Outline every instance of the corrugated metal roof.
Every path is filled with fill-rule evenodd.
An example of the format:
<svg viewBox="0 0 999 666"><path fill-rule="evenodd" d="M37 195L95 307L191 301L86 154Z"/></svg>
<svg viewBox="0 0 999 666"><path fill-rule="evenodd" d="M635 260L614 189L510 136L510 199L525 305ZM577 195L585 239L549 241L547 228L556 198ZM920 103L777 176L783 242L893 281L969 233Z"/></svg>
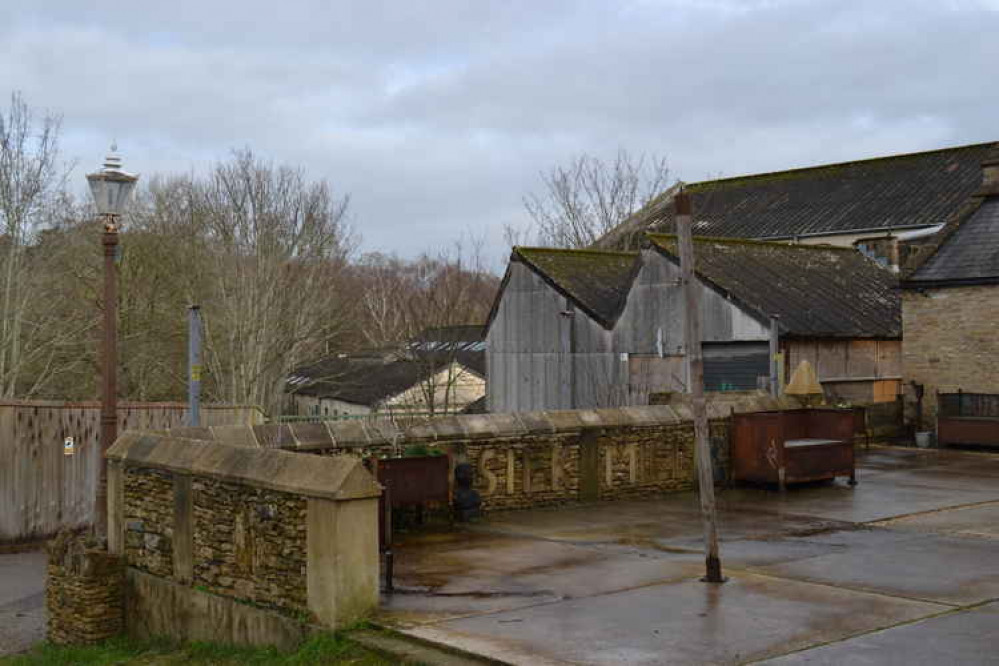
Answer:
<svg viewBox="0 0 999 666"><path fill-rule="evenodd" d="M980 187L982 180L981 163L999 155L999 142L980 144L799 169L686 184L685 190L691 195L695 222L694 233L700 236L762 239L907 228L944 223ZM643 231L674 233L672 199L668 191L595 243L600 248L631 248L639 246Z"/></svg>
<svg viewBox="0 0 999 666"><path fill-rule="evenodd" d="M901 338L901 308L896 275L850 248L714 238L695 238L695 268L698 275L765 322L777 314L782 333L798 337L864 338ZM652 245L674 261L679 262L675 235L647 234Z"/></svg>
<svg viewBox="0 0 999 666"><path fill-rule="evenodd" d="M632 282L639 268L640 256L638 252L623 252L569 249L514 247L511 260L521 260L560 292L578 305L605 328L611 328L625 306Z"/></svg>
<svg viewBox="0 0 999 666"><path fill-rule="evenodd" d="M288 391L295 394L336 399L358 405L375 406L381 401L401 393L425 380L446 367L453 360L466 369L485 377L485 351L448 350L444 351L411 353L411 357L386 360L363 357L331 357L294 370L288 383Z"/></svg>

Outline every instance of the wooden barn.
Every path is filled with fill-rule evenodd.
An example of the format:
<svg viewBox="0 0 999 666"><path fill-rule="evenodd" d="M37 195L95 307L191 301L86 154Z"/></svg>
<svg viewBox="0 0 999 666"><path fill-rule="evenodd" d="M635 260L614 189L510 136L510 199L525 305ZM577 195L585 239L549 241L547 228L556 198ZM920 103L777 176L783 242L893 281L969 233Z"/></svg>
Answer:
<svg viewBox="0 0 999 666"><path fill-rule="evenodd" d="M651 394L686 390L687 370L682 335L685 312L674 236L646 233L640 252L515 248L489 320L486 341L487 405L490 412L566 409L648 404ZM773 336L786 360L784 381L802 359L811 361L829 398L865 402L895 399L901 379L901 317L895 274L850 248L761 242L749 240L701 238L695 240L696 268L702 309L706 388L711 392L756 389L770 376L770 341Z"/></svg>

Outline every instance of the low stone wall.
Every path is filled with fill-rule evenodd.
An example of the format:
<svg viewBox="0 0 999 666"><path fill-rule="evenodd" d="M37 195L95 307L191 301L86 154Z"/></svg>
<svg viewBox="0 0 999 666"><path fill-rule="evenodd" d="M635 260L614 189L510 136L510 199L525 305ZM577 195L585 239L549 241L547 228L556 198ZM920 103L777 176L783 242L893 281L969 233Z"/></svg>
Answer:
<svg viewBox="0 0 999 666"><path fill-rule="evenodd" d="M678 400L675 404L604 409L448 416L404 428L390 422L349 421L255 427L251 438L245 428L181 429L170 431L174 436L221 441L241 441L252 447L276 447L294 451L326 455L385 456L401 455L409 446L420 445L449 452L453 462L470 461L476 469L475 485L487 510L514 509L571 502L636 498L694 488L696 478L692 418L690 406ZM727 478L729 455L729 414L787 406L757 391L711 401L708 406L715 477L720 483Z"/></svg>
<svg viewBox="0 0 999 666"><path fill-rule="evenodd" d="M63 532L49 543L46 588L46 604L48 616L48 640L56 644L79 645L99 643L121 633L124 620L124 568L122 558L108 553L94 544L88 544L84 538Z"/></svg>
<svg viewBox="0 0 999 666"><path fill-rule="evenodd" d="M125 433L109 451L109 551L121 555L128 567L128 632L141 636L164 632L176 639L248 643L247 626L267 627L267 634L284 640L302 634L276 618L337 628L360 620L376 608L378 595L378 499L382 490L357 457L308 457L287 452L176 438L160 433ZM169 621L172 613L185 621Z"/></svg>

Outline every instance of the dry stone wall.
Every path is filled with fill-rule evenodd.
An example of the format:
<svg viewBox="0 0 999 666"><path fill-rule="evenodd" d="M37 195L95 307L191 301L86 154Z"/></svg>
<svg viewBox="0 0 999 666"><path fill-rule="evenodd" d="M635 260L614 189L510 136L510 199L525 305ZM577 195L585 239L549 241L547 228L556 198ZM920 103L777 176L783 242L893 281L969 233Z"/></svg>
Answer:
<svg viewBox="0 0 999 666"><path fill-rule="evenodd" d="M63 532L49 543L46 588L46 602L48 617L48 639L53 643L65 645L81 645L99 643L122 632L124 617L124 567L122 558L112 555L79 537Z"/></svg>
<svg viewBox="0 0 999 666"><path fill-rule="evenodd" d="M325 455L398 456L414 445L451 454L452 463L470 462L476 471L474 483L487 510L515 509L572 502L636 498L693 488L696 479L692 417L689 406L679 399L669 404L602 409L446 416L411 425L359 420L319 423L279 425L252 428L177 429L175 435L219 441L245 441L250 446ZM708 405L715 481L725 482L729 466L729 414L799 406L784 399L776 400L761 392L744 392L710 399Z"/></svg>
<svg viewBox="0 0 999 666"><path fill-rule="evenodd" d="M147 468L127 468L123 479L126 501L124 505L125 555L132 566L155 575L168 578L173 576L174 487L172 475L164 471Z"/></svg>
<svg viewBox="0 0 999 666"><path fill-rule="evenodd" d="M306 500L300 496L202 478L193 481L193 508L194 518L193 545L196 556L193 568L193 583L209 591L242 599L262 606L295 613L307 612L306 561Z"/></svg>
<svg viewBox="0 0 999 666"><path fill-rule="evenodd" d="M252 627L266 627L280 644L298 632L287 633L288 623L317 623L336 629L364 618L376 608L378 596L378 499L382 490L358 458L306 456L277 450L172 437L162 433L125 433L109 451L109 551L124 559L130 614L125 625L137 636L166 634L178 639L257 643Z"/></svg>

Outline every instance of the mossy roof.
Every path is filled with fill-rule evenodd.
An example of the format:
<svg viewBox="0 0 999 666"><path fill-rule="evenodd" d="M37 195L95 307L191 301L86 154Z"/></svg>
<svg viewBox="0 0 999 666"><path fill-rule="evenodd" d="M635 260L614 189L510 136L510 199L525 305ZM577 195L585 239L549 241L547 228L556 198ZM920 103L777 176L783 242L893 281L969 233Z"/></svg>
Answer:
<svg viewBox="0 0 999 666"><path fill-rule="evenodd" d="M700 278L764 322L776 314L782 334L796 337L863 338L901 338L901 308L896 275L852 249L827 246L699 237L695 239L695 271ZM673 261L679 262L676 237L672 235L646 234L652 245Z"/></svg>
<svg viewBox="0 0 999 666"><path fill-rule="evenodd" d="M694 233L700 236L767 239L918 227L943 223L973 195L982 183L981 163L999 156L999 141L922 152L685 184L685 189L691 196L695 224ZM643 232L675 233L671 188L598 241L596 247L611 249L638 247Z"/></svg>
<svg viewBox="0 0 999 666"><path fill-rule="evenodd" d="M521 261L533 270L554 288L572 301L596 321L606 328L612 328L618 317L623 310L634 278L639 268L640 256L638 252L630 252L524 247L515 247L510 261Z"/></svg>

